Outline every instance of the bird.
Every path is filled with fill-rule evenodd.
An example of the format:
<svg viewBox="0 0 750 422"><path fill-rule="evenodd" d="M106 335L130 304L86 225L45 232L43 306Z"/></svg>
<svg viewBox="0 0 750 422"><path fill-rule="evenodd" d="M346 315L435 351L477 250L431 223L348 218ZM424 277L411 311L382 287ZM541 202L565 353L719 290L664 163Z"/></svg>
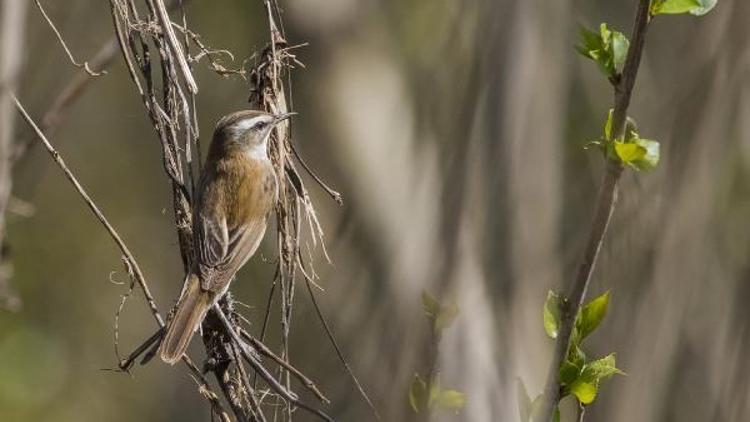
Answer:
<svg viewBox="0 0 750 422"><path fill-rule="evenodd" d="M238 270L253 256L265 234L268 218L278 198L278 185L275 171L268 154L268 141L274 128L295 113L274 114L256 110L243 110L226 115L217 122L207 157L196 192L193 209L194 260L183 284L182 290L159 347L159 356L165 363L174 364L182 358L194 334L200 326L208 311L227 291Z"/></svg>

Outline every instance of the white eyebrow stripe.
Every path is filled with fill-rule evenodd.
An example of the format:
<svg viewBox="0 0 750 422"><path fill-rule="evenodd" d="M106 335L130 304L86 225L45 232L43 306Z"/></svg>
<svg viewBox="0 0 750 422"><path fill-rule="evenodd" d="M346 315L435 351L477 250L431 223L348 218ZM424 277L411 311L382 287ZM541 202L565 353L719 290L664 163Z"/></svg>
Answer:
<svg viewBox="0 0 750 422"><path fill-rule="evenodd" d="M264 120L268 117L261 115L247 119L243 119L237 122L233 125L235 129L241 131L246 130L251 128L260 121Z"/></svg>

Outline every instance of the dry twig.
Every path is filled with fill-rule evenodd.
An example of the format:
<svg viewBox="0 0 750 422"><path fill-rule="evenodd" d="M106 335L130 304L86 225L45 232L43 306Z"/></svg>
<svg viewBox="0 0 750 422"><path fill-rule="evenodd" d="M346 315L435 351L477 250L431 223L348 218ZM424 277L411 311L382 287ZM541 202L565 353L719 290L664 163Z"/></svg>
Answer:
<svg viewBox="0 0 750 422"><path fill-rule="evenodd" d="M46 21L55 34L57 38L67 55L70 61L73 65L77 67L82 68L91 76L100 76L107 73L105 70L98 72L93 71L90 67L88 62L79 63L74 57L72 53L68 47L62 36L54 24L45 11L41 4L39 0L35 0L36 5L39 10Z"/></svg>
<svg viewBox="0 0 750 422"><path fill-rule="evenodd" d="M79 194L86 204L105 228L123 254L123 258L142 290L153 315L160 326L164 326L164 321L159 313L148 285L139 266L131 252L118 233L90 197L75 176L67 166L60 155L51 144L41 130L31 118L16 97L11 95L17 109L26 122L33 130L50 155L63 172L68 180L72 183Z"/></svg>

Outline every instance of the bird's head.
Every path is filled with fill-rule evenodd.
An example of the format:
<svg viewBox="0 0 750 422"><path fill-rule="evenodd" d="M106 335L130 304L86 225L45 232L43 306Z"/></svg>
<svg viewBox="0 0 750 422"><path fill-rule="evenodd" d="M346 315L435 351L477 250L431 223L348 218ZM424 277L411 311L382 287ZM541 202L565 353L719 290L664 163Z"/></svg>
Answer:
<svg viewBox="0 0 750 422"><path fill-rule="evenodd" d="M262 111L256 110L243 110L228 115L219 120L216 126L214 137L214 143L218 141L222 143L224 147L237 146L243 147L252 150L260 150L265 151L270 134L274 127L281 122L287 119L297 113L287 113L276 115Z"/></svg>

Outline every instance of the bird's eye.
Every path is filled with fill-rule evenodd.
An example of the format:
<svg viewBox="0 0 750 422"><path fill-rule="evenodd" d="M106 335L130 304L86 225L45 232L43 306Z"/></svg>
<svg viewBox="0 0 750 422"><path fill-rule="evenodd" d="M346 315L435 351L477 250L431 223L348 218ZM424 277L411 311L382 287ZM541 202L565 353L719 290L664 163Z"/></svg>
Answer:
<svg viewBox="0 0 750 422"><path fill-rule="evenodd" d="M263 128L267 127L268 123L264 121L260 121L255 125L256 129L265 129Z"/></svg>

